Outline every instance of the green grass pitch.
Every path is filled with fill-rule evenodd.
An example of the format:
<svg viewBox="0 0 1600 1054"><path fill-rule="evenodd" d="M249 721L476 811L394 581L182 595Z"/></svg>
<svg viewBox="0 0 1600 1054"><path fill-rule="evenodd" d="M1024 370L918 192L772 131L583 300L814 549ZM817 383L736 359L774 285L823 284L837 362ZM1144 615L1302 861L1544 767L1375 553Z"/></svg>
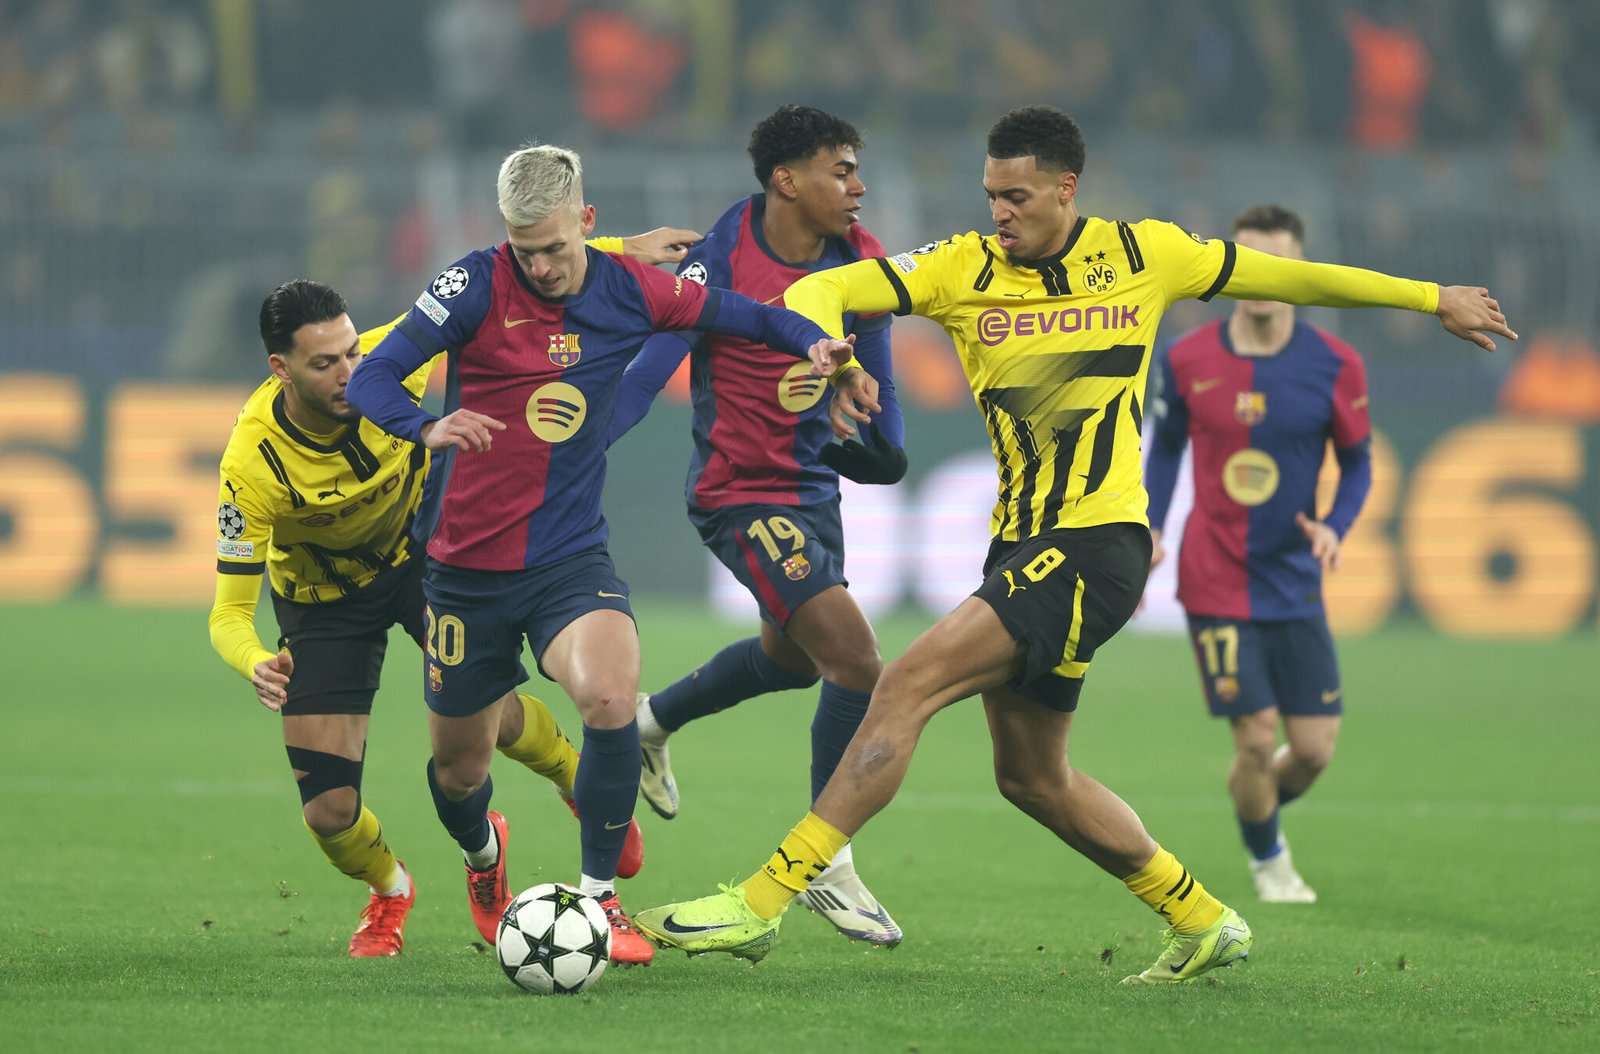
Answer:
<svg viewBox="0 0 1600 1054"><path fill-rule="evenodd" d="M0 1030L6 1050L485 1050L705 1052L762 1047L819 1051L1600 1050L1595 874L1600 868L1600 699L1593 637L1538 643L1453 641L1403 626L1341 644L1349 713L1337 759L1321 785L1284 814L1301 869L1323 897L1314 907L1257 904L1224 791L1228 736L1206 717L1184 642L1125 634L1098 657L1073 734L1073 760L1132 802L1156 836L1252 923L1258 937L1252 961L1194 986L1156 990L1117 986L1156 954L1159 922L1106 877L1004 803L993 788L981 706L970 700L940 715L924 739L901 797L857 839L857 865L909 934L892 953L850 945L817 917L792 911L777 950L761 965L663 953L650 969L612 970L586 995L570 999L528 997L506 982L468 920L458 853L436 825L423 778L427 749L417 656L396 635L368 749L365 795L420 887L401 959L352 962L342 954L365 892L323 862L301 824L276 722L207 647L204 612L125 611L84 600L53 608L0 608L5 726L0 748ZM645 871L622 890L632 908L699 894L754 869L806 807L810 691L757 700L689 728L672 745L684 812L669 824L640 807L647 848ZM577 826L543 782L500 759L495 803L512 818L512 886L577 877ZM663 684L743 630L714 623L693 605L640 604L646 687ZM918 614L880 624L885 656L894 657L927 620ZM569 701L535 679L566 728L577 724Z"/></svg>

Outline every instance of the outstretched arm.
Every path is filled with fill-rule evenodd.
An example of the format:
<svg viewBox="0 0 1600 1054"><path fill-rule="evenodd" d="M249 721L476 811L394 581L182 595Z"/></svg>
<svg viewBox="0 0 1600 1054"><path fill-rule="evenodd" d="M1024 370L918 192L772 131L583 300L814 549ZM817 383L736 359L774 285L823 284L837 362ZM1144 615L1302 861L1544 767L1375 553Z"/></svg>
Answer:
<svg viewBox="0 0 1600 1054"><path fill-rule="evenodd" d="M1436 314L1446 330L1491 352L1496 349L1490 333L1517 339L1498 303L1481 287L1449 286L1401 278L1359 268L1289 259L1238 246L1232 269L1220 294L1233 299L1271 300L1300 305L1341 307L1393 307Z"/></svg>
<svg viewBox="0 0 1600 1054"><path fill-rule="evenodd" d="M689 336L679 331L656 333L647 340L638 354L625 370L618 389L612 419L605 444L610 447L645 416L654 400L695 345Z"/></svg>

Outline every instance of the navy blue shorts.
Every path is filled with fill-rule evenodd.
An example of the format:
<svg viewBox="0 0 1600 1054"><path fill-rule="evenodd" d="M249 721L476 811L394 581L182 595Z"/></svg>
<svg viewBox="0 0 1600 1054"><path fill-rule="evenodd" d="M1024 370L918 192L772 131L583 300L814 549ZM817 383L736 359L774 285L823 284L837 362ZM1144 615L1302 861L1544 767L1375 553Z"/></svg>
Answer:
<svg viewBox="0 0 1600 1054"><path fill-rule="evenodd" d="M487 571L446 566L429 557L423 585L428 641L424 677L425 698L431 711L446 716L469 716L483 709L529 678L520 660L525 637L537 663L555 635L579 617L593 610L618 610L632 617L625 584L617 575L603 543L549 565L513 571Z"/></svg>
<svg viewBox="0 0 1600 1054"><path fill-rule="evenodd" d="M1283 716L1338 716L1343 710L1339 673L1333 641L1325 618L1319 616L1290 620L1252 621L1190 615L1187 621L1207 701L1212 716L1234 718L1275 707Z"/></svg>
<svg viewBox="0 0 1600 1054"><path fill-rule="evenodd" d="M1073 712L1077 707L1085 675L1096 650L1122 628L1136 610L1149 572L1152 545L1150 532L1143 524L1115 523L1090 527L1051 530L1020 541L993 541L984 566L985 581L972 595L991 605L1009 634L1026 648L1022 668L1010 684L1021 695L1057 712Z"/></svg>
<svg viewBox="0 0 1600 1054"><path fill-rule="evenodd" d="M804 602L837 584L848 584L844 576L844 542L838 495L829 502L807 507L747 503L708 511L690 506L689 515L705 545L756 598L762 618L782 630L796 609Z"/></svg>

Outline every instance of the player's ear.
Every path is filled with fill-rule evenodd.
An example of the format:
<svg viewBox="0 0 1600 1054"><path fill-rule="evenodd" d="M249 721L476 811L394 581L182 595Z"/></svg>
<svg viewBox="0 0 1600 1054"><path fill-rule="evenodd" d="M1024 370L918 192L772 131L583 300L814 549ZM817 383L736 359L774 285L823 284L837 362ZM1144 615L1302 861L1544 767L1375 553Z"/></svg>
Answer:
<svg viewBox="0 0 1600 1054"><path fill-rule="evenodd" d="M1063 170L1057 187L1060 203L1064 206L1071 203L1075 196L1077 185L1077 174L1068 170Z"/></svg>
<svg viewBox="0 0 1600 1054"><path fill-rule="evenodd" d="M596 210L592 204L587 204L582 207L580 214L581 229L583 237L587 239L596 226Z"/></svg>
<svg viewBox="0 0 1600 1054"><path fill-rule="evenodd" d="M278 353L273 353L268 356L269 369L282 381L287 382L291 380L286 359Z"/></svg>
<svg viewBox="0 0 1600 1054"><path fill-rule="evenodd" d="M797 196L793 171L786 165L777 165L772 171L768 185L769 193L775 192L787 199L792 200Z"/></svg>

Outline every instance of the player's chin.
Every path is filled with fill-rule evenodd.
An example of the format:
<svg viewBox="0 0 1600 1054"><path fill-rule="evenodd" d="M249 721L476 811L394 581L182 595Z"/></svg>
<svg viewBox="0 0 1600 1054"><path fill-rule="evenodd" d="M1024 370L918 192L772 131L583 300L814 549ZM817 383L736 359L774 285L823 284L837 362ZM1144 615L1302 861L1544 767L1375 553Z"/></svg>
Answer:
<svg viewBox="0 0 1600 1054"><path fill-rule="evenodd" d="M343 398L334 401L330 408L330 414L334 419L344 423L358 421L361 416L360 412L353 407Z"/></svg>

